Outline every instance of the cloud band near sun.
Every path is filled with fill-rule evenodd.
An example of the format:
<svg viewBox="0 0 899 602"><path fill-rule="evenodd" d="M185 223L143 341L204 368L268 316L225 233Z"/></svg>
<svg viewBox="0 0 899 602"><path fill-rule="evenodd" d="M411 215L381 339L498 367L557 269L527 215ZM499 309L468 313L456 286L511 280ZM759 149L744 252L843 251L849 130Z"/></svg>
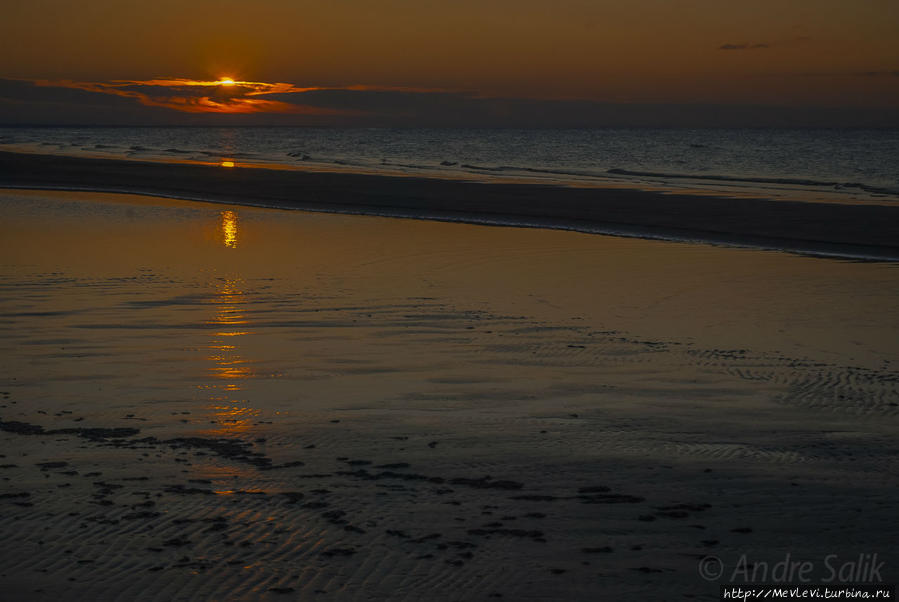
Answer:
<svg viewBox="0 0 899 602"><path fill-rule="evenodd" d="M149 80L116 80L105 82L92 82L65 80L33 80L34 84L41 87L67 88L134 99L145 106L166 108L181 112L192 113L244 114L255 113L268 113L318 115L345 115L348 111L268 99L264 96L277 94L282 99L284 95L299 94L324 89L317 87L300 87L287 83L274 83L243 81L235 81L229 78L212 81L193 80L182 78L158 78Z"/></svg>
<svg viewBox="0 0 899 602"><path fill-rule="evenodd" d="M360 127L523 127L571 128L608 127L682 127L801 126L815 127L834 123L837 115L840 124L857 127L894 127L899 121L899 110L885 100L882 106L836 108L783 105L618 101L490 96L476 91L392 86L303 86L280 82L235 81L224 78L212 81L174 78L90 81L8 78L0 77L0 125L265 125ZM808 80L809 75L839 81L852 74L860 85L887 87L895 78L895 70L875 70L853 73L776 74L780 77Z"/></svg>

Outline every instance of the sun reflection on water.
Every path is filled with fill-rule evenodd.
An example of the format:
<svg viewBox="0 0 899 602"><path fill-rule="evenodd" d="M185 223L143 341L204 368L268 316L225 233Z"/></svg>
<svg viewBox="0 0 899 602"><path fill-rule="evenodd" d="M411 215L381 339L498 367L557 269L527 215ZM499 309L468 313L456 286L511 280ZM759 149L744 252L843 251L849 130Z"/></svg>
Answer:
<svg viewBox="0 0 899 602"><path fill-rule="evenodd" d="M252 379L281 377L279 373L260 373L256 361L247 357L248 342L253 341L254 330L247 291L248 284L233 266L211 283L212 293L209 303L210 313L205 323L211 335L204 347L203 359L207 365L205 382L196 386L202 393L210 428L203 431L207 435L222 437L238 435L252 429L263 412L248 400L247 383ZM225 210L218 213L219 223L217 241L228 249L237 249L239 233L239 218L236 211Z"/></svg>
<svg viewBox="0 0 899 602"><path fill-rule="evenodd" d="M229 210L221 211L221 227L223 238L223 243L225 247L235 249L237 248L238 240L238 215L233 211Z"/></svg>
<svg viewBox="0 0 899 602"><path fill-rule="evenodd" d="M217 328L214 337L206 348L210 351L207 358L212 364L209 371L214 383L208 386L214 391L209 398L209 409L219 426L215 431L220 434L236 433L246 430L259 412L237 395L242 390L244 381L255 376L252 366L241 354L239 343L241 337L251 334L246 328L249 323L245 309L245 297L242 278L223 278L214 297L215 313L209 323ZM236 245L237 227L237 215L231 211L223 211L222 216L222 225L226 246Z"/></svg>

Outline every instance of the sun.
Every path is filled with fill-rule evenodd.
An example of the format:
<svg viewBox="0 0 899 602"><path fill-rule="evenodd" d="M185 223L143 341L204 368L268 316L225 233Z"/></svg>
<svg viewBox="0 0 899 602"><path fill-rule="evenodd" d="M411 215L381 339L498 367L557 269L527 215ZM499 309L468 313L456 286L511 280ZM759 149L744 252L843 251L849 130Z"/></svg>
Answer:
<svg viewBox="0 0 899 602"><path fill-rule="evenodd" d="M235 81L231 78L226 77L222 77L217 83L220 85L227 86L231 86L235 85Z"/></svg>

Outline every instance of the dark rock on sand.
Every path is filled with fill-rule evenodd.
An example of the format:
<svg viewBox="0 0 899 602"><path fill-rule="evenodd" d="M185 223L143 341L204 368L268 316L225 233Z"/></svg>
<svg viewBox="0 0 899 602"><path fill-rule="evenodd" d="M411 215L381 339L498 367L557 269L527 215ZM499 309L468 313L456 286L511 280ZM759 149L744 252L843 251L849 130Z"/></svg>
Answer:
<svg viewBox="0 0 899 602"><path fill-rule="evenodd" d="M185 538L176 537L172 539L167 540L161 545L172 547L180 547L189 545L193 542Z"/></svg>
<svg viewBox="0 0 899 602"><path fill-rule="evenodd" d="M437 546L441 549L446 549L446 547L452 547L458 549L470 549L475 548L478 546L472 542L460 541L451 541L441 546Z"/></svg>
<svg viewBox="0 0 899 602"><path fill-rule="evenodd" d="M496 535L503 535L527 538L539 538L544 536L543 531L533 530L514 529L496 528L491 529L470 529L467 531L469 535L483 536Z"/></svg>
<svg viewBox="0 0 899 602"><path fill-rule="evenodd" d="M301 461L291 461L282 464L270 466L268 469L279 469L295 467L300 467L305 465L305 463Z"/></svg>
<svg viewBox="0 0 899 602"><path fill-rule="evenodd" d="M588 487L583 487L578 490L579 494L604 493L611 492L610 488L606 486L592 486Z"/></svg>
<svg viewBox="0 0 899 602"><path fill-rule="evenodd" d="M676 511L699 512L704 511L712 507L710 504L704 503L691 504L689 503L683 503L685 504L680 504L658 507L655 508L660 511Z"/></svg>
<svg viewBox="0 0 899 602"><path fill-rule="evenodd" d="M646 498L624 494L619 494L605 493L607 494L585 495L579 495L578 498L585 504L607 504L630 503L639 503L645 501Z"/></svg>
<svg viewBox="0 0 899 602"><path fill-rule="evenodd" d="M446 481L440 477L429 477L425 475L410 473L398 473L390 471L383 471L379 473L372 473L363 469L352 471L338 471L337 474L343 476L349 476L366 480L397 479L411 481L426 481L438 484L442 484Z"/></svg>
<svg viewBox="0 0 899 602"><path fill-rule="evenodd" d="M150 519L159 517L161 514L160 512L144 511L125 514L121 519L127 520Z"/></svg>
<svg viewBox="0 0 899 602"><path fill-rule="evenodd" d="M25 498L30 497L31 494L27 492L21 492L19 493L12 493L0 494L0 499L4 499Z"/></svg>
<svg viewBox="0 0 899 602"><path fill-rule="evenodd" d="M517 500L534 501L554 501L562 498L556 496L548 495L520 495L518 496L513 496L509 499Z"/></svg>
<svg viewBox="0 0 899 602"><path fill-rule="evenodd" d="M350 556L356 553L356 550L352 548L332 548L322 552L321 555L327 557L343 556L344 557Z"/></svg>
<svg viewBox="0 0 899 602"><path fill-rule="evenodd" d="M210 495L214 493L210 490L206 489L186 487L183 485L177 484L179 485L171 485L164 488L164 492L185 495L193 495L195 494Z"/></svg>
<svg viewBox="0 0 899 602"><path fill-rule="evenodd" d="M44 434L44 429L40 426L17 421L0 421L0 430L25 435L39 435Z"/></svg>
<svg viewBox="0 0 899 602"><path fill-rule="evenodd" d="M72 434L95 441L104 441L108 439L114 439L129 437L139 434L140 430L132 428L84 428L86 427L45 430L40 426L17 421L0 421L0 430L25 435L51 435Z"/></svg>
<svg viewBox="0 0 899 602"><path fill-rule="evenodd" d="M322 515L323 517L333 524L337 524L340 525L348 522L343 518L346 514L346 512L341 510L331 510L333 511L324 512Z"/></svg>
<svg viewBox="0 0 899 602"><path fill-rule="evenodd" d="M662 517L676 519L686 518L689 517L689 513L681 510L672 510L668 511L662 511L656 512L656 515Z"/></svg>
<svg viewBox="0 0 899 602"><path fill-rule="evenodd" d="M600 547L592 547L582 548L580 552L588 554L607 553L612 553L614 549L609 546L604 546Z"/></svg>
<svg viewBox="0 0 899 602"><path fill-rule="evenodd" d="M515 490L523 488L523 484L517 482L505 480L494 481L489 477L483 477L479 479L463 478L454 478L449 481L450 484L461 485L465 485L480 489L496 489Z"/></svg>

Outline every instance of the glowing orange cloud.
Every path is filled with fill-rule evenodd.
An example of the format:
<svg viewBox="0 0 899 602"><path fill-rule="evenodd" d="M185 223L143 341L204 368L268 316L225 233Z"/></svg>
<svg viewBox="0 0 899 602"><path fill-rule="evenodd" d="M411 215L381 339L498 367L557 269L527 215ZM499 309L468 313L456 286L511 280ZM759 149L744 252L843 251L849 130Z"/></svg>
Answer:
<svg viewBox="0 0 899 602"><path fill-rule="evenodd" d="M227 114L272 113L332 115L354 113L354 112L288 103L283 101L262 99L257 97L270 94L301 93L322 89L315 87L298 87L293 84L241 81L225 78L214 81L204 81L179 78L159 78L148 80L115 80L108 82L83 82L67 80L33 80L34 85L49 87L62 87L132 98L147 106L162 107L188 113L223 113Z"/></svg>

